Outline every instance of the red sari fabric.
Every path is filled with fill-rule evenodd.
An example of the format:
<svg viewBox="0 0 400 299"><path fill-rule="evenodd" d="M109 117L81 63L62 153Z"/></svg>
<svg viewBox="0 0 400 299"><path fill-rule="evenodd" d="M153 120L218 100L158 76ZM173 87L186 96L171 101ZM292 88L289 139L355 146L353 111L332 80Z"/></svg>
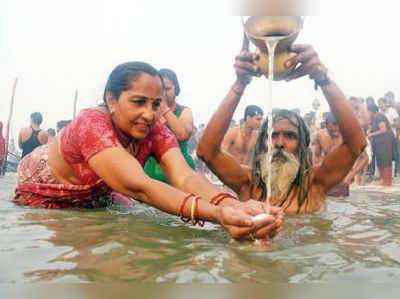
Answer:
<svg viewBox="0 0 400 299"><path fill-rule="evenodd" d="M107 113L98 108L84 109L71 123L61 131L60 140L60 148L63 159L73 168L83 185L72 185L60 184L52 174L48 164L48 146L44 145L36 149L22 160L18 168L18 183L16 191L15 201L22 204L47 208L66 208L70 207L87 208L103 207L111 202L110 189L105 183L90 167L88 162L91 157L107 148L121 146L136 158L143 167L149 155L155 155L158 160L170 149L179 146L176 138L165 125L158 122L154 125L149 135L137 143L117 131Z"/></svg>

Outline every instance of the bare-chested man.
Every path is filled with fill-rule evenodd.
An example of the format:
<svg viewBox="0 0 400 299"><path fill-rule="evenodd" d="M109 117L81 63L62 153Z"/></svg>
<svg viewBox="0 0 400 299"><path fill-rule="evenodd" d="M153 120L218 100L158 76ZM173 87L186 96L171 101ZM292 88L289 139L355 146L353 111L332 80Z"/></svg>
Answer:
<svg viewBox="0 0 400 299"><path fill-rule="evenodd" d="M255 146L258 134L258 131L261 125L263 117L263 112L261 108L255 105L250 105L246 107L244 115L244 122L242 125L229 129L223 140L222 145L222 149L236 158L239 163L246 166L251 166L252 158L253 151Z"/></svg>
<svg viewBox="0 0 400 299"><path fill-rule="evenodd" d="M286 66L295 65L296 69L290 75L289 80L308 75L322 90L331 110L334 114L343 138L343 142L327 155L321 164L313 167L309 148L310 138L308 130L302 118L296 114L287 110L281 110L273 117L273 131L272 135L274 147L271 168L271 205L283 207L287 214L309 213L320 211L325 207L325 200L326 192L344 179L363 150L366 144L366 140L361 128L344 95L337 85L329 79L326 69L321 63L316 52L310 45L298 45L291 48L298 54L286 62ZM224 183L236 192L242 201L251 199L262 200L266 199L266 185L268 172L266 168L266 159L267 121L263 124L256 145L252 171L242 166L230 155L221 149L221 143L237 106L246 87L250 82L253 75L260 75L255 61L259 56L248 51L249 44L247 39L244 40L242 51L236 58L235 67L237 79L228 94L222 102L210 121L200 141L197 153L220 179Z"/></svg>
<svg viewBox="0 0 400 299"><path fill-rule="evenodd" d="M317 148L316 152L317 156L315 157L317 161L323 161L324 157L343 143L343 139L338 125L334 115L330 112L327 112L325 120L325 124L326 128L319 131L316 136L314 143L315 148ZM338 184L328 191L327 195L331 196L340 197L349 196L349 186L354 179L356 179L356 183L360 185L364 185L364 180L363 173L364 169L368 166L369 158L366 152L363 151L350 171L346 176L343 181ZM313 161L315 165L316 161Z"/></svg>

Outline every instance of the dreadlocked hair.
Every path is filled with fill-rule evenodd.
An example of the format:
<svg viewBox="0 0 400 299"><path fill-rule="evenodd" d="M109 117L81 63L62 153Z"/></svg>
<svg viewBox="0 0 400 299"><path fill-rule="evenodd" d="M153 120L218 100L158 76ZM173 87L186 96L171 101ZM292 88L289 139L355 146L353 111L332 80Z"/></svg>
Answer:
<svg viewBox="0 0 400 299"><path fill-rule="evenodd" d="M297 158L298 156L300 166L296 177L288 194L290 194L294 186L299 187L298 206L298 211L303 206L309 190L311 181L312 155L311 151L309 147L310 141L310 136L309 131L302 117L291 111L284 109L276 111L273 115L273 123L282 119L286 119L298 129L298 137ZM260 160L264 157L267 151L266 141L268 137L268 119L266 119L262 125L255 147L252 171L253 179L255 182L255 187L260 187L262 191L262 195L261 199L265 202L267 194L267 189L266 182L262 181ZM279 206L288 206L292 203L285 200Z"/></svg>

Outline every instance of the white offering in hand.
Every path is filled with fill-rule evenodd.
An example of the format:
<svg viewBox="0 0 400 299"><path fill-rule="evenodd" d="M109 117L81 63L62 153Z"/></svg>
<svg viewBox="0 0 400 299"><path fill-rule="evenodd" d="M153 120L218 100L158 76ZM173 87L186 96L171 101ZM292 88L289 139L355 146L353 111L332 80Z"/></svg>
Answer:
<svg viewBox="0 0 400 299"><path fill-rule="evenodd" d="M269 214L265 213L260 213L262 214L259 214L255 216L252 217L252 221L254 222L258 222L266 219L269 217Z"/></svg>

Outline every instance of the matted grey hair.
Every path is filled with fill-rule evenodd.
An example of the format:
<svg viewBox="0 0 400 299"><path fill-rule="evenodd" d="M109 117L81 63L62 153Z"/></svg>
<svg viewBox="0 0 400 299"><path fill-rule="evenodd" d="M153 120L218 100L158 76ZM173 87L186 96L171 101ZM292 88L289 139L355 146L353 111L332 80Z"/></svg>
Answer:
<svg viewBox="0 0 400 299"><path fill-rule="evenodd" d="M275 112L273 116L273 123L285 119L287 120L298 129L298 145L296 154L298 158L300 166L296 177L288 193L288 196L291 192L293 187L296 186L300 188L298 202L298 211L304 203L310 187L311 181L312 155L311 151L309 147L310 141L310 136L309 131L302 117L291 111L284 109L282 109ZM268 118L262 125L261 130L256 143L253 162L253 180L255 179L257 185L261 188L263 193L261 198L265 201L267 194L267 189L266 182L262 181L260 158L267 153L266 141L268 137ZM282 207L286 200L281 203Z"/></svg>

